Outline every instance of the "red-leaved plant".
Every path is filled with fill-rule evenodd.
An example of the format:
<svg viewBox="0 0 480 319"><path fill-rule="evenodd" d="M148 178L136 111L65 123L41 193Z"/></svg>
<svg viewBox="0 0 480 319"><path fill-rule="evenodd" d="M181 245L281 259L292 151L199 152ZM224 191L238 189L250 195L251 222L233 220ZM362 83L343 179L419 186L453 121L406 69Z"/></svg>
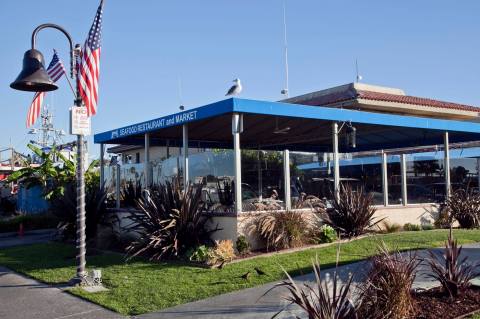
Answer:
<svg viewBox="0 0 480 319"><path fill-rule="evenodd" d="M467 255L461 258L462 246L458 246L457 240L453 238L452 229L450 229L448 239L445 244L445 248L443 254L440 256L429 250L430 258L427 258L427 262L430 267L432 272L429 276L439 281L445 293L446 293L451 297L456 297L464 290L470 286L470 281L474 278L480 275L480 265L478 262L469 264Z"/></svg>

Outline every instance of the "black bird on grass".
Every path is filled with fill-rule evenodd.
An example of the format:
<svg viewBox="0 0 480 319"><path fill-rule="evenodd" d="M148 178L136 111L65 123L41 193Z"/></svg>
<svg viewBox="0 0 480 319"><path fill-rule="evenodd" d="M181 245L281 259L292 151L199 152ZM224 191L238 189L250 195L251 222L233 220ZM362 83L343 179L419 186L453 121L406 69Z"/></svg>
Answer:
<svg viewBox="0 0 480 319"><path fill-rule="evenodd" d="M251 272L249 271L246 272L246 273L241 276L240 277L245 280L249 280L250 276L251 276Z"/></svg>
<svg viewBox="0 0 480 319"><path fill-rule="evenodd" d="M257 267L254 268L258 275L266 275L266 273L264 271Z"/></svg>

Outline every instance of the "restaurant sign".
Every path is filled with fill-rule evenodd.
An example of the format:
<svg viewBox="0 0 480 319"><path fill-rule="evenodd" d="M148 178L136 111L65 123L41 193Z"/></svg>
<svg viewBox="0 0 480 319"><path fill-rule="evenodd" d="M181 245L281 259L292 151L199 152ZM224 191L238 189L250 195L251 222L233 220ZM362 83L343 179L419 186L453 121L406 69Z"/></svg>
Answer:
<svg viewBox="0 0 480 319"><path fill-rule="evenodd" d="M144 122L136 124L115 130L111 132L111 139L119 138L131 135L142 133L146 133L150 131L181 124L192 121L197 119L197 110L181 113Z"/></svg>

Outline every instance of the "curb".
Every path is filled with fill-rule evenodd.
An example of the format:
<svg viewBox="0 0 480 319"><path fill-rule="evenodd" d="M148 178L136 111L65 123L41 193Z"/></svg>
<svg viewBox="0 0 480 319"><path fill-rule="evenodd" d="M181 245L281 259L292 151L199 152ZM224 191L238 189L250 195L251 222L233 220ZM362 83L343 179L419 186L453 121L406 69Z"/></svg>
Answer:
<svg viewBox="0 0 480 319"><path fill-rule="evenodd" d="M48 235L52 234L53 235L56 231L56 229L54 228L51 228L47 229L41 229L37 230L25 231L24 236L33 235ZM0 233L0 238L18 237L18 232L7 232L5 233Z"/></svg>

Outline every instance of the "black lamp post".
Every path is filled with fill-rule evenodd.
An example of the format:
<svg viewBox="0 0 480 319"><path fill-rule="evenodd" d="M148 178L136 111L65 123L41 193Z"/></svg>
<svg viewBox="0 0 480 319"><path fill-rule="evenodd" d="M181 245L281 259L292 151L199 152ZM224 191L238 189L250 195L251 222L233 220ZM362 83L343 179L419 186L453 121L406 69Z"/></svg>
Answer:
<svg viewBox="0 0 480 319"><path fill-rule="evenodd" d="M25 53L23 61L23 68L16 80L10 84L11 88L22 91L41 92L52 91L58 89L58 86L54 83L45 70L44 62L44 58L41 52L35 49L36 36L39 31L46 28L51 28L59 30L67 37L70 47L70 77L75 80L76 90L76 96L74 102L75 107L82 107L82 100L79 93L76 68L76 56L80 51L80 45L78 44L74 47L72 39L69 33L61 27L55 24L48 23L40 25L32 32L31 43L32 48ZM85 194L84 171L84 136L78 133L77 138L77 163L76 174L77 186L76 190L77 194L76 204L77 214L77 223L76 246L78 251L76 256L77 266L76 276L72 280L72 284L85 284L87 275L85 268L86 263L85 258L86 248L85 239Z"/></svg>

